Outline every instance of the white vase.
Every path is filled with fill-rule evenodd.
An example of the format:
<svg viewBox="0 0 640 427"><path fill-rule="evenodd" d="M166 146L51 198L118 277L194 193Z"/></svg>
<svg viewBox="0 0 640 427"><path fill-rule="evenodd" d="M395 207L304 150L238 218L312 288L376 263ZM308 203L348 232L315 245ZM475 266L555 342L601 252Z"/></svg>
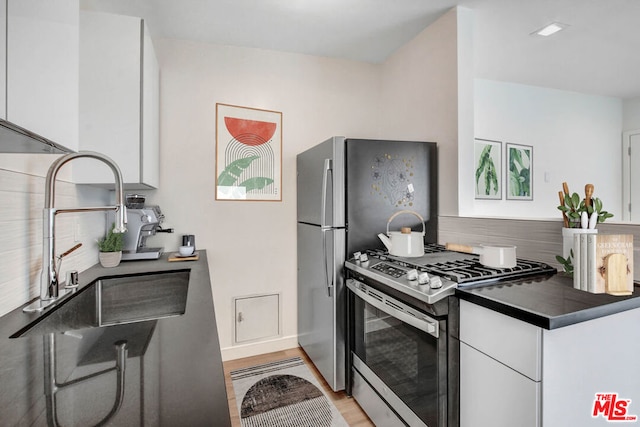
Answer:
<svg viewBox="0 0 640 427"><path fill-rule="evenodd" d="M100 264L104 267L114 267L118 266L121 260L122 254L122 250L117 252L99 252L99 258Z"/></svg>
<svg viewBox="0 0 640 427"><path fill-rule="evenodd" d="M574 248L574 236L578 234L587 233L598 233L597 229L570 228L562 228L563 244L563 258L566 259L570 254L570 250ZM575 257L575 250L573 259Z"/></svg>

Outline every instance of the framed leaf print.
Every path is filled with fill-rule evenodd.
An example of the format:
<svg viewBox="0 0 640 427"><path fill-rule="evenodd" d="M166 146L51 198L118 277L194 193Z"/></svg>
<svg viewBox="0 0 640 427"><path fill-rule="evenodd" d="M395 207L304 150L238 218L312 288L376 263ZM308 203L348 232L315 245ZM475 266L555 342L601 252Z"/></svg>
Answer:
<svg viewBox="0 0 640 427"><path fill-rule="evenodd" d="M475 199L502 199L502 186L501 188L502 178L501 167L502 143L498 141L487 140L483 139L475 139L474 146L475 187Z"/></svg>
<svg viewBox="0 0 640 427"><path fill-rule="evenodd" d="M507 191L506 199L517 200L533 200L533 147L524 145L506 143L506 164L508 176L506 181Z"/></svg>
<svg viewBox="0 0 640 427"><path fill-rule="evenodd" d="M281 201L282 167L282 113L274 111L216 103L216 200L271 201Z"/></svg>

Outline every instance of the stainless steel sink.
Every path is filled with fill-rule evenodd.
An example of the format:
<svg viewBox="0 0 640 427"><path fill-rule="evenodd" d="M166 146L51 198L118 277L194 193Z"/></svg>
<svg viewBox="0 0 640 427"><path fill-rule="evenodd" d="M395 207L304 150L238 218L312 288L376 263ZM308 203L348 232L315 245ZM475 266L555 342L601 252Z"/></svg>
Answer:
<svg viewBox="0 0 640 427"><path fill-rule="evenodd" d="M189 283L190 270L152 273L98 279L42 314L38 319L13 334L11 338L39 335L55 332L64 332L81 329L140 322L185 314Z"/></svg>

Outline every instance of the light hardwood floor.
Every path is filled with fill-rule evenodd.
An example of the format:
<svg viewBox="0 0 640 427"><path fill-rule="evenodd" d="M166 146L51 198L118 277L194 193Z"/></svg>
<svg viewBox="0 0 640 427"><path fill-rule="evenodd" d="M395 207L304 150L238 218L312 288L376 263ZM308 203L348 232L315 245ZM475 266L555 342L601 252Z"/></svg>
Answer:
<svg viewBox="0 0 640 427"><path fill-rule="evenodd" d="M223 363L225 376L226 387L230 412L231 416L232 426L237 427L241 426L234 392L230 376L230 372L237 369L288 358L298 356L302 357L307 365L323 388L324 391L341 413L349 426L366 427L375 426L353 398L348 397L344 391L336 393L332 391L309 359L305 352L300 348L291 349L245 358L228 361Z"/></svg>

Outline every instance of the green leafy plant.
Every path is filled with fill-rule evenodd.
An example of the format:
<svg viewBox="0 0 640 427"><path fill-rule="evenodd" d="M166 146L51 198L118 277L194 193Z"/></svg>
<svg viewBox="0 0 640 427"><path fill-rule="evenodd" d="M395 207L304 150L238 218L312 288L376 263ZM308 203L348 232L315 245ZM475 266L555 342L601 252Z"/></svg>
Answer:
<svg viewBox="0 0 640 427"><path fill-rule="evenodd" d="M569 221L569 228L580 228L581 226L580 221L582 213L586 212L590 217L595 211L597 216L597 223L601 223L614 216L613 214L603 210L603 206L602 201L598 198L592 198L589 206L588 207L585 200L580 198L577 192L570 195L565 193L564 200L564 204L558 206L558 209L565 213Z"/></svg>
<svg viewBox="0 0 640 427"><path fill-rule="evenodd" d="M497 194L498 188L498 182L495 165L491 156L492 145L488 145L484 147L482 152L478 161L478 165L475 172L476 188L476 193L479 194L479 183L482 176L484 175L484 189L485 195Z"/></svg>
<svg viewBox="0 0 640 427"><path fill-rule="evenodd" d="M105 237L98 241L98 247L100 252L117 252L122 251L124 244L124 233L114 233L115 224L112 224L112 226Z"/></svg>
<svg viewBox="0 0 640 427"><path fill-rule="evenodd" d="M566 259L561 256L557 255L556 259L563 267L564 272L568 274L569 276L573 276L574 269L572 260L573 260L574 255L573 253L573 249L571 249Z"/></svg>
<svg viewBox="0 0 640 427"><path fill-rule="evenodd" d="M581 218L584 212L590 219L594 213L597 219L596 224L601 223L615 215L604 210L602 202L599 198L591 197L588 205L586 199L582 199L578 193L569 194L567 187L565 182L564 187L564 197L562 197L562 192L560 192L560 199L562 204L557 207L566 217L566 223L569 228L582 228ZM572 248L566 259L561 256L557 255L556 260L563 266L564 272L573 277L574 269L573 262L574 256ZM592 191L588 193L590 195Z"/></svg>

